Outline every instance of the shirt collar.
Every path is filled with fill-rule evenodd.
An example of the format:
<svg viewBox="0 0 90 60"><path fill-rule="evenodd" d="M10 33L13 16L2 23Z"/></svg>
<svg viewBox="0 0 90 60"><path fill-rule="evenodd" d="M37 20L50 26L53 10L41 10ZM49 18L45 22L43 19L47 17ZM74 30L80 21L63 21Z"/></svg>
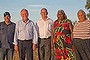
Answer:
<svg viewBox="0 0 90 60"><path fill-rule="evenodd" d="M22 19L22 23L27 24L32 20L27 19L29 20L25 23L25 21L24 23Z"/></svg>
<svg viewBox="0 0 90 60"><path fill-rule="evenodd" d="M46 21L48 21L50 18L47 17ZM40 20L44 21L41 17Z"/></svg>
<svg viewBox="0 0 90 60"><path fill-rule="evenodd" d="M12 23L10 20L10 23L7 25L5 22L5 20L3 23L8 26L9 25L13 24Z"/></svg>

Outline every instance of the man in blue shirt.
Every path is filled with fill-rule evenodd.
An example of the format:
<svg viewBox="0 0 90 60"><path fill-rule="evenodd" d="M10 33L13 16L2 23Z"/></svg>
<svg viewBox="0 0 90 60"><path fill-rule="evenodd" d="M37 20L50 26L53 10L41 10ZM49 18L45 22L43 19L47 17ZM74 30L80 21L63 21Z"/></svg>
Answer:
<svg viewBox="0 0 90 60"><path fill-rule="evenodd" d="M14 35L15 27L15 23L11 22L10 19L11 17L9 12L5 12L4 15L4 22L0 22L0 50L1 48L0 55L1 53L0 58L0 60L5 60L5 56L6 56L6 60L12 60L13 54L13 50L14 48L13 43Z"/></svg>
<svg viewBox="0 0 90 60"><path fill-rule="evenodd" d="M15 47L14 48L17 52L19 49L19 52L20 60L25 60L25 55L27 59L28 60L33 60L33 50L37 49L36 48L37 40L38 40L38 36L35 25L33 21L29 20L28 16L29 16L28 10L24 9L22 9L20 13L21 13L21 15L22 19L16 23L16 27L14 39L14 43Z"/></svg>

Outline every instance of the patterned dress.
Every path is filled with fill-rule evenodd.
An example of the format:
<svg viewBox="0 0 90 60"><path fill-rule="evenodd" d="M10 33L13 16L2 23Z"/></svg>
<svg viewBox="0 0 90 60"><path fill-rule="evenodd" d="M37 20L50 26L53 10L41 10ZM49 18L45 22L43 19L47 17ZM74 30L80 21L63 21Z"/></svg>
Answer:
<svg viewBox="0 0 90 60"><path fill-rule="evenodd" d="M54 22L54 31L53 36L54 40L53 38L54 46L55 60L75 60L74 57L74 50L71 42L71 38L69 37L71 37L71 33L69 27L70 24L72 27L72 24L70 20L69 19L65 19L67 20L62 20L64 21L60 22L57 20Z"/></svg>

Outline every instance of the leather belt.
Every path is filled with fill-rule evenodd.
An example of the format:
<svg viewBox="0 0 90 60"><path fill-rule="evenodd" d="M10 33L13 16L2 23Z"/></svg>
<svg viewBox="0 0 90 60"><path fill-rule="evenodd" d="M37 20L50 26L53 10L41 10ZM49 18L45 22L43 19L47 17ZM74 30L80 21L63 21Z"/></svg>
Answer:
<svg viewBox="0 0 90 60"><path fill-rule="evenodd" d="M51 38L51 36L47 38L39 38L43 40Z"/></svg>

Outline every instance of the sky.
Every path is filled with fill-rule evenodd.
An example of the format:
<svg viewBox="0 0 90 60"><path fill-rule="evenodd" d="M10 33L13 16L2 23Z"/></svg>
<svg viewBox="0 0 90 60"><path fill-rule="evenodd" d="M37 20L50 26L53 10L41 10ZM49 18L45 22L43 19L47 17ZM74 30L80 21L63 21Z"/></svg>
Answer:
<svg viewBox="0 0 90 60"><path fill-rule="evenodd" d="M56 15L58 10L62 9L63 10L64 10L68 18L69 19L73 22L76 20L78 20L77 15L78 10L81 9L83 9L87 14L87 10L85 8L86 0L0 0L0 22L3 21L4 21L3 16L4 12L8 12L6 11L10 12L11 16L11 21L12 21L16 23L17 21L21 20L20 11L20 10L24 8L28 10L29 12L29 19L35 21L33 22L37 22L37 21L40 17L40 12L41 8L47 8L49 15L48 13L48 17L49 17L53 20L55 21L57 19L57 15Z"/></svg>

